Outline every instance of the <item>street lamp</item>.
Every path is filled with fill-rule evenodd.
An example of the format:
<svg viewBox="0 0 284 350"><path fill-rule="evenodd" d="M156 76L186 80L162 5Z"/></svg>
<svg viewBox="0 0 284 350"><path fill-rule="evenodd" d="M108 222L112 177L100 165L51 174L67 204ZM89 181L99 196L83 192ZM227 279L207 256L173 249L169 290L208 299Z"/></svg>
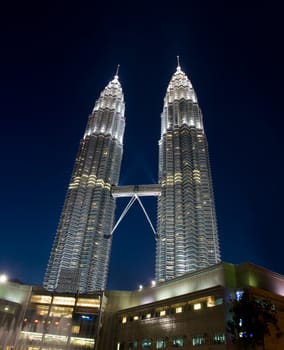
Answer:
<svg viewBox="0 0 284 350"><path fill-rule="evenodd" d="M7 275L3 274L1 275L0 276L0 283L3 283L7 282L8 278L7 279Z"/></svg>

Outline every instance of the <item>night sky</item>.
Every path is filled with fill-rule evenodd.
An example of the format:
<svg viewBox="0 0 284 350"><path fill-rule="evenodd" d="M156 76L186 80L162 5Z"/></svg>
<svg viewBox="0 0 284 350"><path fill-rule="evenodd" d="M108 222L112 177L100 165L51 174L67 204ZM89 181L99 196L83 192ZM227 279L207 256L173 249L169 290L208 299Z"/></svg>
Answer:
<svg viewBox="0 0 284 350"><path fill-rule="evenodd" d="M2 7L0 12L1 44L0 63L1 134L0 255L0 271L27 284L41 284L51 248L77 151L90 113L101 91L114 76L117 64L120 64L119 78L124 92L126 107L126 127L124 141L124 153L120 181L120 185L156 183L158 172L158 141L160 137L160 115L167 86L176 68L176 55L180 56L181 67L190 78L196 91L203 114L211 161L222 260L231 263L251 262L280 273L284 275L284 242L283 221L284 217L283 118L283 25L282 13L274 2L224 1L113 1L71 2L12 2ZM114 235L108 285L109 289L136 289L139 283L147 285L154 276L155 245L154 236L137 202L122 222ZM144 198L143 202L153 221L156 225L156 198ZM127 203L128 199L119 201L117 209L118 217Z"/></svg>

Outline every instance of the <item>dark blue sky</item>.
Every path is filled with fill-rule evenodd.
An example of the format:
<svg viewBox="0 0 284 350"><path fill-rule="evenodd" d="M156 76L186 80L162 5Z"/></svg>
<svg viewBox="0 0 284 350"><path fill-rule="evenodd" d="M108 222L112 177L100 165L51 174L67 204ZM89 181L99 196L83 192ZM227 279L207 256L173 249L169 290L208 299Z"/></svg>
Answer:
<svg viewBox="0 0 284 350"><path fill-rule="evenodd" d="M0 68L1 130L0 145L1 149L0 242L0 271L30 284L41 284L77 151L90 112L100 92L114 75L118 62L120 66L120 80L125 94L126 114L125 148L120 184L156 183L158 168L158 140L160 136L160 115L167 85L176 68L176 54L180 55L182 69L188 74L196 90L203 113L211 160L222 260L234 263L249 261L284 274L283 249L284 243L283 222L283 108L283 30L281 12L272 1L248 5L245 1L186 1L104 2L91 1L74 4L70 1L30 3L16 2L2 7L0 16L1 42ZM131 210L114 235L108 287L114 289L133 289L140 283L148 284L154 276L155 243L153 235L137 203ZM156 201L145 198L144 204L156 223ZM118 215L126 202L121 201L118 207Z"/></svg>

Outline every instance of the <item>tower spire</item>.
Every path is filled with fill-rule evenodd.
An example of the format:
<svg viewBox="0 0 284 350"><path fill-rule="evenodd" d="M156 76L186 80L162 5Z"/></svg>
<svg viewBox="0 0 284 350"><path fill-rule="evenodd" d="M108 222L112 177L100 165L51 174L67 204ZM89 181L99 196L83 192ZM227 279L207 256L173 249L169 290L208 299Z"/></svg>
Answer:
<svg viewBox="0 0 284 350"><path fill-rule="evenodd" d="M116 80L118 78L119 68L120 68L120 64L118 64L117 67L115 75Z"/></svg>
<svg viewBox="0 0 284 350"><path fill-rule="evenodd" d="M179 55L177 55L177 68L180 68L180 64Z"/></svg>

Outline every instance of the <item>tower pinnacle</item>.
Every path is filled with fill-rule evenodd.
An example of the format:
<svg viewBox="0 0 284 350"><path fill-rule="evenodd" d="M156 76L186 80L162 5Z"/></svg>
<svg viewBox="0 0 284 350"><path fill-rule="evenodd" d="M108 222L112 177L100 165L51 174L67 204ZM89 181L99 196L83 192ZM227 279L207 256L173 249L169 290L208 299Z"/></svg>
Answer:
<svg viewBox="0 0 284 350"><path fill-rule="evenodd" d="M118 75L120 66L118 63L115 75L115 77L113 78L118 79Z"/></svg>
<svg viewBox="0 0 284 350"><path fill-rule="evenodd" d="M179 55L177 55L177 70L180 70L181 69L180 64Z"/></svg>

